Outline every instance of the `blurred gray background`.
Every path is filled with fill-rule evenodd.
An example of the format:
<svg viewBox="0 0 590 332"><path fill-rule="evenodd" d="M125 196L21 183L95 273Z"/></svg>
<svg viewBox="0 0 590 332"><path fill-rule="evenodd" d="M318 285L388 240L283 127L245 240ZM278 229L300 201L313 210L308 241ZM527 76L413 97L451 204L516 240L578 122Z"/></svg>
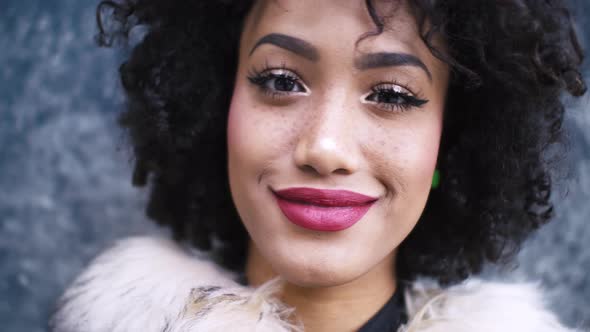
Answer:
<svg viewBox="0 0 590 332"><path fill-rule="evenodd" d="M158 231L143 215L146 193L130 186L131 155L123 133L117 128L116 119L123 101L117 75L117 67L123 55L122 51L98 48L94 43L96 0L0 0L0 330L10 332L45 332L47 319L56 298L96 253L121 237ZM520 255L518 268L502 275L504 279L539 280L549 295L550 305L570 327L590 328L590 96L569 105L566 125L570 138L569 172L561 182L555 197L557 218L529 240ZM572 1L584 46L590 45L590 0ZM590 66L586 63L585 76L590 84Z"/></svg>

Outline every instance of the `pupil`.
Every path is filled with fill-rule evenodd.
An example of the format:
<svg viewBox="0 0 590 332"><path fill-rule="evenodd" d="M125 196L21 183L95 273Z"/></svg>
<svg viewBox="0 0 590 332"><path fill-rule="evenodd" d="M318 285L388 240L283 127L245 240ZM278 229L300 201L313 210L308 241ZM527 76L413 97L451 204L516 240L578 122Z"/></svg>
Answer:
<svg viewBox="0 0 590 332"><path fill-rule="evenodd" d="M279 91L292 91L295 84L291 79L284 77L280 77L275 79L275 89Z"/></svg>
<svg viewBox="0 0 590 332"><path fill-rule="evenodd" d="M381 92L379 96L382 102L386 103L399 104L403 102L402 98L398 94L394 94L385 92Z"/></svg>

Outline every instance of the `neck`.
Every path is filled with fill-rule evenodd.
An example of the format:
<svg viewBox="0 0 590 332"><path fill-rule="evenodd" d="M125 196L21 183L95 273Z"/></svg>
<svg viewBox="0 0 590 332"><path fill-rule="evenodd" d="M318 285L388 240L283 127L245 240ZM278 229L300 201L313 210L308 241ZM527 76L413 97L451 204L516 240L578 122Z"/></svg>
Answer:
<svg viewBox="0 0 590 332"><path fill-rule="evenodd" d="M396 288L394 265L395 251L368 272L356 279L347 283L335 286L325 287L302 287L286 281L280 295L282 301L295 309L296 318L302 322L306 332L327 331L356 331L384 306L393 294ZM248 258L246 264L246 275L250 285L257 286L278 275L272 269L269 263L262 256L251 240L249 247Z"/></svg>

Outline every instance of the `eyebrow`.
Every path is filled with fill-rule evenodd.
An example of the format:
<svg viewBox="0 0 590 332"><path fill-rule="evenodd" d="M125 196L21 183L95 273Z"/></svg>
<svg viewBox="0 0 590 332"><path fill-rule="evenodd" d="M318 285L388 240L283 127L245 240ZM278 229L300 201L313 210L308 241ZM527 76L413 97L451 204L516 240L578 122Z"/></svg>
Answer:
<svg viewBox="0 0 590 332"><path fill-rule="evenodd" d="M251 50L249 54L250 56L256 48L264 44L271 44L280 47L303 57L311 61L317 62L319 59L319 53L317 49L312 45L306 41L298 38L282 34L276 33L272 33L267 35L258 40L258 41Z"/></svg>
<svg viewBox="0 0 590 332"><path fill-rule="evenodd" d="M420 68L426 73L430 81L432 81L432 75L427 66L417 57L413 55L405 53L398 53L381 52L375 53L364 54L355 60L354 64L357 69L364 70L383 67L394 66L412 66Z"/></svg>
<svg viewBox="0 0 590 332"><path fill-rule="evenodd" d="M377 53L370 53L362 55L354 60L354 65L357 69L362 70L393 66L412 66L417 67L423 70L432 82L432 74L426 65L417 57L411 54L406 53L384 52ZM272 33L266 35L259 39L250 51L249 56L260 46L264 44L271 44L287 50L316 63L320 58L318 49L307 41L288 35L277 33Z"/></svg>

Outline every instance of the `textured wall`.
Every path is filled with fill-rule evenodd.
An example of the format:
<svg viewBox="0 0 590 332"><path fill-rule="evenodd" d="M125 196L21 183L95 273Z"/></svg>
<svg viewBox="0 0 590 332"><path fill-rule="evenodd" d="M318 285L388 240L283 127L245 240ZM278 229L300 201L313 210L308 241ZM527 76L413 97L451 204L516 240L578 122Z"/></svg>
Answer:
<svg viewBox="0 0 590 332"><path fill-rule="evenodd" d="M143 217L145 193L134 189L129 185L130 155L123 135L116 127L115 120L122 101L116 70L120 55L112 50L99 49L93 44L95 0L0 0L0 320L3 331L43 331L53 301L90 258L116 238L139 233L154 232L156 228ZM571 168L567 178L562 181L561 188L569 188L569 193L556 195L558 218L529 241L519 258L520 265L509 277L541 280L551 296L552 304L566 324L590 328L590 229L590 120L589 99L585 97L584 102L575 104L568 113L567 126L571 134ZM585 34L586 45L590 45L590 30L582 20L590 14L590 2L578 0L576 4L580 30Z"/></svg>

